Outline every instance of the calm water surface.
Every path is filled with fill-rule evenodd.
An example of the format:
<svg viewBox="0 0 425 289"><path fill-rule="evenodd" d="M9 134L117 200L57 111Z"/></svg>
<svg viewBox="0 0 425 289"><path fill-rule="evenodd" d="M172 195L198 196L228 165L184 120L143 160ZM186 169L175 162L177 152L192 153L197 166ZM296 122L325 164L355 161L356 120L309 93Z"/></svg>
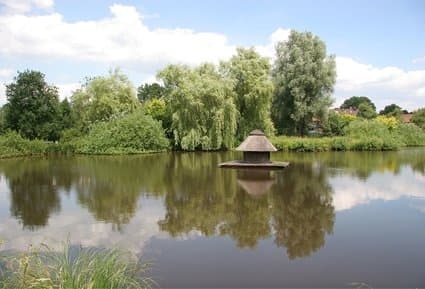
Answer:
<svg viewBox="0 0 425 289"><path fill-rule="evenodd" d="M242 171L217 168L219 162L240 158L239 153L167 153L143 156L105 157L33 158L0 160L0 238L6 241L3 250L24 250L30 244L47 243L55 247L68 238L76 245L103 247L121 246L156 264L152 274L162 288L173 287L347 287L350 282L364 282L373 287L425 287L425 149L410 149L397 152L351 153L275 153L273 159L291 162L291 166L283 171Z"/></svg>

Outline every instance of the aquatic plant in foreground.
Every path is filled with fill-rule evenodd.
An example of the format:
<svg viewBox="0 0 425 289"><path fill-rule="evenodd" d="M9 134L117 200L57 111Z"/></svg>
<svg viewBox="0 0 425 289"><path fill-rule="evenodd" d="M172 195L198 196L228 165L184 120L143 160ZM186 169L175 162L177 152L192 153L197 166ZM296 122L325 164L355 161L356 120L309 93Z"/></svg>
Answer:
<svg viewBox="0 0 425 289"><path fill-rule="evenodd" d="M21 289L101 289L109 288L126 289L132 289L151 288L155 283L151 278L145 276L150 267L150 264L144 263L140 263L137 258L129 253L116 249L80 248L72 247L69 242L64 242L61 250L57 252L45 245L41 245L39 248L31 247L25 252L18 255L4 256L1 257L2 269L0 288Z"/></svg>

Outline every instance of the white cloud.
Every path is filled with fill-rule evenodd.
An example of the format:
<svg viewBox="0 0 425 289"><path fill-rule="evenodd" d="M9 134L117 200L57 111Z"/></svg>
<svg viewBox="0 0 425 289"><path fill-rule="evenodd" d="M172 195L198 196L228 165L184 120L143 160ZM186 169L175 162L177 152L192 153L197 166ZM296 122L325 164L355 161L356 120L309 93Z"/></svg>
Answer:
<svg viewBox="0 0 425 289"><path fill-rule="evenodd" d="M53 57L95 61L107 63L154 63L165 64L169 62L181 62L191 64L197 64L204 61L210 61L217 62L232 55L234 47L228 44L226 36L217 33L195 32L189 29L150 29L142 22L142 17L134 7L115 4L110 7L111 17L95 21L66 22L60 14L56 13L40 16L12 15L5 15L0 17L0 41L4 44L0 48L0 53L6 55L25 55L49 58Z"/></svg>
<svg viewBox="0 0 425 289"><path fill-rule="evenodd" d="M364 95L369 97L376 103L378 108L391 103L396 103L407 109L413 109L421 106L425 106L425 70L415 70L407 71L393 66L389 66L380 68L369 64L364 64L348 57L336 57L337 71L337 78L336 87L337 105L339 105L344 99L354 95Z"/></svg>
<svg viewBox="0 0 425 289"><path fill-rule="evenodd" d="M5 250L16 250L21 251L27 249L29 244L38 245L42 243L46 243L53 249L59 249L68 236L71 244L80 245L87 247L105 247L112 248L117 246L136 254L141 254L151 238L169 238L168 233L161 231L157 223L159 220L164 218L165 210L161 200L146 200L145 201L146 206L142 206L135 214L129 223L124 226L123 231L119 231L113 230L112 225L94 220L90 213L83 210L77 210L64 206L61 212L53 218L49 218L49 225L38 230L34 231L22 230L18 220L11 217L3 218L0 223L0 233L5 243L2 248Z"/></svg>
<svg viewBox="0 0 425 289"><path fill-rule="evenodd" d="M69 99L73 92L82 86L81 85L80 83L68 83L66 84L61 84L55 85L58 87L59 91L59 96L61 100L67 97Z"/></svg>
<svg viewBox="0 0 425 289"><path fill-rule="evenodd" d="M331 179L331 182L334 189L333 202L336 211L347 210L359 205L366 204L375 200L382 200L387 201L396 200L402 198L408 198L413 199L415 205L417 200L425 200L425 192L423 189L425 186L425 179L423 176L419 177L410 168L404 167L400 173L403 176L395 179L392 174L387 172L383 173L375 173L370 176L367 181L353 180L353 177L341 176ZM388 181L383 182L383 179Z"/></svg>
<svg viewBox="0 0 425 289"><path fill-rule="evenodd" d="M0 0L0 4L2 9L2 12L6 14L16 14L25 13L30 11L34 8L43 9L43 10L47 10L52 8L54 4L54 0Z"/></svg>
<svg viewBox="0 0 425 289"><path fill-rule="evenodd" d="M269 42L267 44L263 45L259 45L255 46L255 49L261 54L271 59L273 59L275 55L275 48L278 42L285 41L287 41L289 37L291 30L289 29L279 28L271 34L269 38Z"/></svg>

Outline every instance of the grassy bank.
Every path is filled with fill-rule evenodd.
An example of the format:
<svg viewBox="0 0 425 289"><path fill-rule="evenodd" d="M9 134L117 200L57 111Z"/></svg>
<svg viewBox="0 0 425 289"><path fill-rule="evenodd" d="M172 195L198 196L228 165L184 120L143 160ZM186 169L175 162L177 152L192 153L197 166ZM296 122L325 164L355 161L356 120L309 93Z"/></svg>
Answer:
<svg viewBox="0 0 425 289"><path fill-rule="evenodd" d="M9 132L0 136L0 158L55 154L80 154L103 155L139 154L166 151L170 149L169 143L161 129L160 124L141 114L135 113L120 119L105 123L96 124L86 135L70 134L57 143L53 143L39 140L29 140L25 139L15 132ZM413 124L386 125L378 121L360 120L351 123L344 129L344 136L313 137L299 137L279 136L271 138L272 143L280 150L302 152L325 151L373 151L396 150L403 147L425 146L425 131Z"/></svg>
<svg viewBox="0 0 425 289"><path fill-rule="evenodd" d="M325 137L297 137L279 136L271 138L271 142L280 150L287 151L310 152L319 151L375 151L396 150L404 147L425 146L425 131L414 125L406 124L401 125L394 129L390 129L383 127L376 126L375 124L364 123L347 131L347 135L343 136Z"/></svg>
<svg viewBox="0 0 425 289"><path fill-rule="evenodd" d="M58 252L52 250L45 246L38 248L29 248L27 252L16 254L10 254L6 256L1 256L0 288L16 289L29 288L37 289L58 288L79 289L112 288L121 288L132 289L151 288L154 284L152 279L144 276L149 268L149 264L140 264L136 257L128 253L115 249L93 249L73 248L68 242L63 244L63 248Z"/></svg>
<svg viewBox="0 0 425 289"><path fill-rule="evenodd" d="M394 150L400 148L402 145L393 139L385 140L377 137L359 138L358 139L351 137L304 137L306 138L296 137L279 136L271 139L271 141L277 149L285 151L310 152L329 151L349 151L353 150L360 151L371 151Z"/></svg>

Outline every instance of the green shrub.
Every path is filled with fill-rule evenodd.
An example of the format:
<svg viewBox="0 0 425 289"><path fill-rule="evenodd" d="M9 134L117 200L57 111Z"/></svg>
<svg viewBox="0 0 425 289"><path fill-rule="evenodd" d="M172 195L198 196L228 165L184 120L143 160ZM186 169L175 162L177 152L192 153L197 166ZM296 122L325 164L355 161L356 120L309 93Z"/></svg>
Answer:
<svg viewBox="0 0 425 289"><path fill-rule="evenodd" d="M324 123L324 134L330 136L340 136L344 135L344 130L352 121L356 120L356 117L352 115L343 113L339 113L332 111L329 114L327 119Z"/></svg>
<svg viewBox="0 0 425 289"><path fill-rule="evenodd" d="M361 138L365 137L367 138L372 136L377 137L388 137L390 134L388 127L382 123L378 121L372 120L364 120L360 119L352 122L345 128L345 135L357 138Z"/></svg>
<svg viewBox="0 0 425 289"><path fill-rule="evenodd" d="M34 155L38 155L45 154L50 143L40 140L32 140L24 139L22 136L15 132L8 132L5 134L0 136L0 158L10 157L17 156Z"/></svg>
<svg viewBox="0 0 425 289"><path fill-rule="evenodd" d="M419 127L425 130L425 108L420 108L422 109L419 109L413 113L412 122L415 124Z"/></svg>
<svg viewBox="0 0 425 289"><path fill-rule="evenodd" d="M325 138L310 138L292 137L280 136L272 138L272 142L278 149L288 151L306 152L321 151L327 151L331 150L331 138L323 137Z"/></svg>
<svg viewBox="0 0 425 289"><path fill-rule="evenodd" d="M394 132L399 138L402 143L406 146L425 146L425 131L416 125L412 123L403 123L398 125Z"/></svg>
<svg viewBox="0 0 425 289"><path fill-rule="evenodd" d="M138 111L120 118L107 122L99 123L93 126L87 135L70 142L75 144L77 153L92 154L124 154L162 151L168 148L169 144L164 134L161 124L150 116L144 115L142 112Z"/></svg>

